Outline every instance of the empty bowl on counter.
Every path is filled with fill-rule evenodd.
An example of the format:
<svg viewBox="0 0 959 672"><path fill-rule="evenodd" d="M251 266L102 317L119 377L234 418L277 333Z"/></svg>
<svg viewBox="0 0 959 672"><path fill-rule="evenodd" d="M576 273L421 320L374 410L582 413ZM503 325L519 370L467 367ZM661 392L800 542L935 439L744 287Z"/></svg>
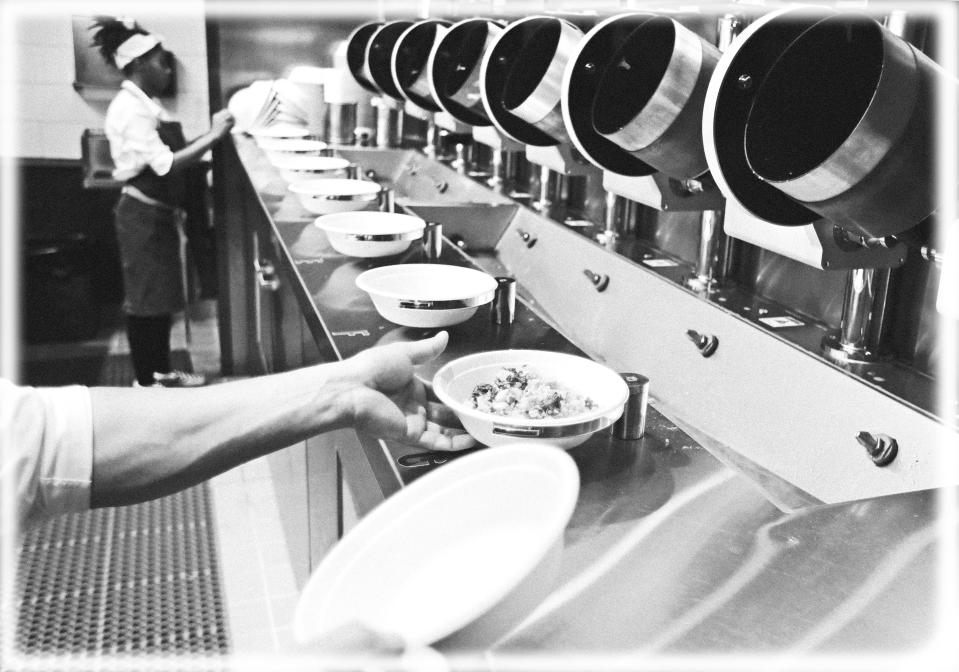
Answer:
<svg viewBox="0 0 959 672"><path fill-rule="evenodd" d="M398 254L408 249L412 241L422 238L426 222L420 218L410 215L399 213L368 211L338 213L321 216L315 220L315 225L325 231L332 247L345 256L370 258L388 256Z"/></svg>
<svg viewBox="0 0 959 672"><path fill-rule="evenodd" d="M311 178L351 178L354 171L353 164L345 158L329 156L290 155L270 160L279 171L282 178L288 182L295 182Z"/></svg>
<svg viewBox="0 0 959 672"><path fill-rule="evenodd" d="M257 144L265 152L271 163L278 159L293 156L307 156L328 155L332 151L326 142L320 140L305 138L260 138Z"/></svg>
<svg viewBox="0 0 959 672"><path fill-rule="evenodd" d="M521 622L554 588L561 564L564 532L576 504L579 491L579 472L573 460L564 452L519 443L463 455L429 472L391 496L362 519L324 558L303 588L294 613L293 632L295 641L306 645L345 625L356 623L401 636L408 645L428 645L445 638L461 647L480 648L490 646Z"/></svg>
<svg viewBox="0 0 959 672"><path fill-rule="evenodd" d="M283 139L304 138L309 135L309 131L306 127L292 124L284 123L248 129L249 134L253 136L258 145L261 142L268 139Z"/></svg>
<svg viewBox="0 0 959 672"><path fill-rule="evenodd" d="M380 185L372 181L346 178L312 178L290 183L287 188L296 195L305 209L312 213L320 215L340 212L361 210L378 201L382 190Z"/></svg>
<svg viewBox="0 0 959 672"><path fill-rule="evenodd" d="M542 350L499 350L468 355L449 362L437 371L433 379L433 390L439 400L452 409L470 435L485 445L497 445L521 439L552 444L567 450L582 443L596 432L608 428L621 416L629 393L626 383L618 373L585 357ZM490 407L486 400L494 397L498 400Z"/></svg>
<svg viewBox="0 0 959 672"><path fill-rule="evenodd" d="M387 320L403 326L422 328L430 328L448 326L460 323L470 318L480 306L492 302L497 285L496 280L486 273L469 268L443 264L401 264L369 269L356 278L356 286L369 294L379 314Z"/></svg>

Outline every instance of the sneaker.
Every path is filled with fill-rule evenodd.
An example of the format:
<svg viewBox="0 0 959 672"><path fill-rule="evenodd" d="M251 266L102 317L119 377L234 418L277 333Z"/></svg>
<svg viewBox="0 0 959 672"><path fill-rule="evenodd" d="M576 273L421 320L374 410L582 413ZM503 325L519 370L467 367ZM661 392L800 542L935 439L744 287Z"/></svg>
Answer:
<svg viewBox="0 0 959 672"><path fill-rule="evenodd" d="M155 381L154 386L169 387L197 387L206 385L206 380L205 375L175 370L167 373L154 373L154 377Z"/></svg>

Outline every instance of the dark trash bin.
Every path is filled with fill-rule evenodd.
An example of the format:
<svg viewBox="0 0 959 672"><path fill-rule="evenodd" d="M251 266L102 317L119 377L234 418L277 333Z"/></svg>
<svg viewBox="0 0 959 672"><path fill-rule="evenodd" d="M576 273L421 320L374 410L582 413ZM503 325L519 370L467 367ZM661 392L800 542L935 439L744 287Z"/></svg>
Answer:
<svg viewBox="0 0 959 672"><path fill-rule="evenodd" d="M23 267L22 320L26 342L31 344L87 340L95 337L99 328L99 308L94 296L91 263L92 251L87 237L82 233L54 239L26 241Z"/></svg>

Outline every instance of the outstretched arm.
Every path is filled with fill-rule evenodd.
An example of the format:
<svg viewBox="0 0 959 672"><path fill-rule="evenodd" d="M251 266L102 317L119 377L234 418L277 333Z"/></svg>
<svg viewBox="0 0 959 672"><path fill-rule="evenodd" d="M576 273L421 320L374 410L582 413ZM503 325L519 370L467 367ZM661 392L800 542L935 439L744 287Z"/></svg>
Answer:
<svg viewBox="0 0 959 672"><path fill-rule="evenodd" d="M152 389L92 388L93 426L93 477L91 507L129 504L158 497L189 487L239 464L326 431L349 426L376 436L414 444L433 450L461 450L475 443L466 434L452 434L435 424L429 414L424 387L413 375L414 367L441 354L449 337L443 332L429 339L374 348L342 362L317 365L288 372L201 388L183 389Z"/></svg>
<svg viewBox="0 0 959 672"><path fill-rule="evenodd" d="M212 115L211 127L207 132L199 136L181 149L173 153L170 171L173 172L184 169L197 164L206 152L226 136L232 128L235 122L232 114L227 110L220 110Z"/></svg>

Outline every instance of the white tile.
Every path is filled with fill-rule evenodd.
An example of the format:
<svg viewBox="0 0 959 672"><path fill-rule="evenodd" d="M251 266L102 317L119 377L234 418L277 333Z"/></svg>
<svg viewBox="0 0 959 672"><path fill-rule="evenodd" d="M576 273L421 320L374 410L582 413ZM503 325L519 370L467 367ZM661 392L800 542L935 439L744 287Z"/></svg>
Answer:
<svg viewBox="0 0 959 672"><path fill-rule="evenodd" d="M39 83L56 84L69 88L75 77L75 66L72 50L68 51L60 47L44 43L45 44L22 44L19 50L18 79L25 83ZM68 89L72 94L72 88Z"/></svg>
<svg viewBox="0 0 959 672"><path fill-rule="evenodd" d="M43 124L43 156L47 158L70 159L81 159L81 136L85 127L82 123L53 122Z"/></svg>
<svg viewBox="0 0 959 672"><path fill-rule="evenodd" d="M72 101L73 91L60 85L42 84L22 84L19 88L19 97L18 104L21 115L25 118L43 122L63 122L70 121L73 116Z"/></svg>
<svg viewBox="0 0 959 672"><path fill-rule="evenodd" d="M72 26L72 21L69 15L56 14L38 15L24 15L18 16L16 29L13 31L19 44L43 45L51 46L55 45L61 48L72 48L73 41Z"/></svg>
<svg viewBox="0 0 959 672"><path fill-rule="evenodd" d="M10 149L13 156L18 157L35 157L40 155L42 146L43 124L39 122L31 120L20 120L17 124L17 128L16 132L12 134L13 141Z"/></svg>

